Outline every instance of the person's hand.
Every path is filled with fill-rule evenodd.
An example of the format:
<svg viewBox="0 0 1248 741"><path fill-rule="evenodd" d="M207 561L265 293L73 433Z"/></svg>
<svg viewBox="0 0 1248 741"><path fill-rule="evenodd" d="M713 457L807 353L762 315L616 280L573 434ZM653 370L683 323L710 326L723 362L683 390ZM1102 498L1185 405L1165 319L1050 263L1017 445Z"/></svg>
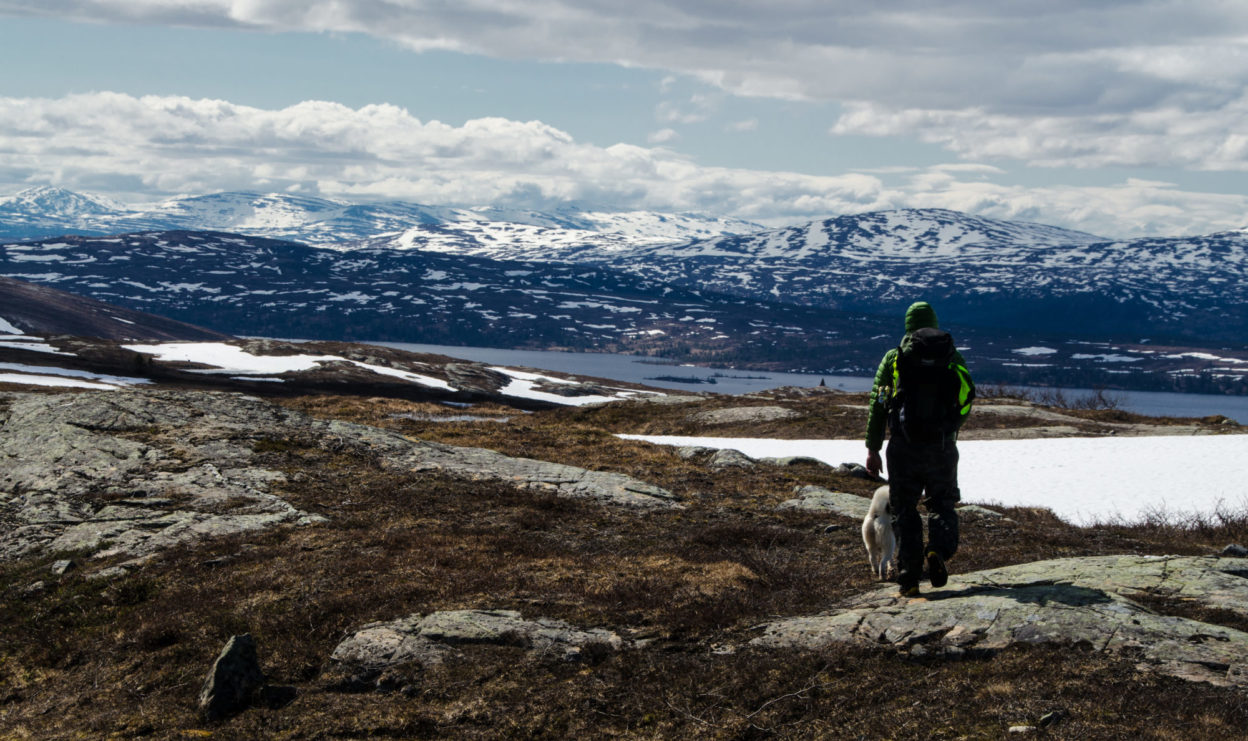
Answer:
<svg viewBox="0 0 1248 741"><path fill-rule="evenodd" d="M866 468L869 474L875 477L879 477L882 470L883 466L879 451L875 450L869 450L866 462Z"/></svg>

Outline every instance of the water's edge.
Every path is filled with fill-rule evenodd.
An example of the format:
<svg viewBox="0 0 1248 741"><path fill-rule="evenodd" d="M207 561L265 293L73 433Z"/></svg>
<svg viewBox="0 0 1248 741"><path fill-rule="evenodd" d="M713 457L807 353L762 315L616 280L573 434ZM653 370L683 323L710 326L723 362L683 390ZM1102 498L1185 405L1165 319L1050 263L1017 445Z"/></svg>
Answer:
<svg viewBox="0 0 1248 741"><path fill-rule="evenodd" d="M705 367L668 363L654 358L616 354L543 351L383 342L368 343L414 352L445 355L477 362L524 367L611 379L673 390L704 391L726 394L742 394L785 386L814 387L822 381L829 387L850 392L868 391L873 380L865 377L766 372ZM1241 424L1248 424L1248 397L1113 390L1106 395L1117 401L1123 410L1153 416L1186 417L1226 416ZM1067 399L1080 398L1094 393L1089 389L1061 389Z"/></svg>

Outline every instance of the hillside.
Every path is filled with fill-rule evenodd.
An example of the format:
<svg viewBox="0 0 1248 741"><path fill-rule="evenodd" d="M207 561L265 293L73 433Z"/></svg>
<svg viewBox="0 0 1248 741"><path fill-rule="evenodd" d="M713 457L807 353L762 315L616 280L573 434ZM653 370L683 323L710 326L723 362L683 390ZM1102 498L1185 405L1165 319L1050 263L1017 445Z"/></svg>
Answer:
<svg viewBox="0 0 1248 741"><path fill-rule="evenodd" d="M468 255L378 247L343 252L283 241L211 232L153 232L109 237L69 237L0 244L0 273L229 334L304 339L409 342L452 345L617 352L746 369L868 376L901 330L901 312L887 316L833 310L713 292L711 286L674 287L667 276L634 266L535 261L502 261ZM1248 346L1238 343L1189 344L1144 338L1110 341L1082 337L1082 318L1051 334L979 327L950 321L944 305L938 304L943 323L971 353L976 377L988 383L1165 390L1248 394ZM860 271L841 277L846 284L873 273ZM697 272L697 261L677 261L683 270Z"/></svg>
<svg viewBox="0 0 1248 741"><path fill-rule="evenodd" d="M19 736L298 738L399 736L508 737L814 737L995 738L1020 725L1063 737L1234 738L1246 722L1241 665L1248 657L1248 599L1240 587L1244 559L1210 557L1248 536L1242 514L1191 522L1075 528L1038 509L964 511L963 541L949 589L896 605L870 576L855 517L795 504L795 490L820 489L863 504L876 485L854 471L803 460L752 460L648 445L614 437L620 429L675 430L697 419L737 420L718 429L782 436L858 434L865 397L810 388L743 397L664 398L526 412L493 402L472 406L321 393L267 401L252 394L136 388L126 391L3 393L0 398L0 542L0 698L5 726ZM245 693L246 703L205 719L199 708L200 687L227 639L249 634L263 679ZM1064 412L1003 400L1017 413L972 415L980 434L1051 427L1053 413L1084 420L1084 434L1106 434L1118 425L1170 425L1111 412ZM838 634L837 614L864 626L887 617L895 628L883 642ZM1035 628L1059 619L1077 644ZM973 622L988 604L1000 614L992 626ZM915 702L925 707L923 726L910 725ZM1208 435L1229 427L1188 419Z"/></svg>
<svg viewBox="0 0 1248 741"><path fill-rule="evenodd" d="M0 330L0 334L55 335L73 335L110 340L178 340L199 341L229 339L227 334L102 302L42 285L0 276L0 315L6 326Z"/></svg>

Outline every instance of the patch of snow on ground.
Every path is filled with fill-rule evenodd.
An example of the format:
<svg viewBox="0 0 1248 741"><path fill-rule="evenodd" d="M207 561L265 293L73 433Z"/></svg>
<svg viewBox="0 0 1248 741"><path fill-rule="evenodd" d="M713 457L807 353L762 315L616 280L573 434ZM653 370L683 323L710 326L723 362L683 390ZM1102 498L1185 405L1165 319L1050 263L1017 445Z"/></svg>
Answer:
<svg viewBox="0 0 1248 741"><path fill-rule="evenodd" d="M1248 437L1241 435L1035 439L1031 440L960 441L959 481L964 503L1046 507L1064 520L1080 526L1117 518L1133 523L1154 512L1176 517L1193 514L1211 515L1219 510L1237 512L1248 506L1248 484L1242 476L1244 452L1248 450ZM621 437L668 445L734 448L752 457L811 456L832 465L865 461L866 450L862 440L786 440L625 435Z"/></svg>
<svg viewBox="0 0 1248 741"><path fill-rule="evenodd" d="M7 320L0 318L0 333L19 335L24 335L23 331L17 328Z"/></svg>
<svg viewBox="0 0 1248 741"><path fill-rule="evenodd" d="M154 345L124 345L124 349L156 356L158 360L166 362L190 362L217 367L222 372L245 374L272 374L313 369L318 363L341 360L335 356L296 355L292 356L258 356L245 352L242 348L224 343L205 343L176 342Z"/></svg>
<svg viewBox="0 0 1248 741"><path fill-rule="evenodd" d="M490 370L505 374L513 380L498 392L504 395L542 401L571 406L577 406L614 401L634 395L630 392L623 392L616 396L590 395L569 397L538 390L534 387L542 382L575 385L575 381L545 376L538 374L519 371L503 367L490 367Z"/></svg>
<svg viewBox="0 0 1248 741"><path fill-rule="evenodd" d="M20 335L16 336L0 336L0 348L25 350L50 354L72 356L73 353L61 351L43 341L38 337Z"/></svg>
<svg viewBox="0 0 1248 741"><path fill-rule="evenodd" d="M120 390L120 386L52 375L42 375L18 373L0 373L0 383L26 384L47 387L78 388L101 390Z"/></svg>
<svg viewBox="0 0 1248 741"><path fill-rule="evenodd" d="M36 366L14 363L0 363L0 370L75 378L111 384L125 385L144 384L152 383L151 379L115 376L52 366Z"/></svg>
<svg viewBox="0 0 1248 741"><path fill-rule="evenodd" d="M355 361L350 361L358 366L379 374L395 377L422 385L450 391L456 390L444 380L384 366L373 365Z"/></svg>
<svg viewBox="0 0 1248 741"><path fill-rule="evenodd" d="M205 365L216 366L217 370L203 371L209 373L252 374L268 376L275 374L315 369L318 364L328 362L344 362L380 374L399 378L426 386L450 391L454 390L448 383L440 379L397 369L364 363L330 355L260 356L248 353L241 348L224 343L193 343L184 342L153 345L125 345L125 349L156 356L158 360L169 362L193 362ZM265 380L282 380L267 377Z"/></svg>
<svg viewBox="0 0 1248 741"><path fill-rule="evenodd" d="M1012 350L1013 353L1028 356L1047 355L1057 353L1056 349L1045 347L1025 347Z"/></svg>

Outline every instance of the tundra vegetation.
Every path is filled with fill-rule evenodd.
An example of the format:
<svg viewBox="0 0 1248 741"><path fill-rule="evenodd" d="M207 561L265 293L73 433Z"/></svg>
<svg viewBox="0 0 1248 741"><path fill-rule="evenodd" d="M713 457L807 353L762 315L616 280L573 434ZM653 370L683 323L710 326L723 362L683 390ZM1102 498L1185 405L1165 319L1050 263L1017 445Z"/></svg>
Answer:
<svg viewBox="0 0 1248 741"><path fill-rule="evenodd" d="M705 413L730 407L779 405L798 413L716 425L713 434L788 438L856 437L865 425L865 396L790 390L735 398L710 396L672 404L634 402L527 412L492 403L465 409L414 401L341 395L286 397L272 402L311 418L367 425L425 441L472 447L633 477L676 494L683 507L624 508L501 480L391 467L375 453L300 432L266 432L251 441L250 465L284 475L271 491L297 509L325 519L184 542L115 572L129 556L85 552L37 552L0 563L0 738L498 738L999 738L1016 725L1053 738L1240 738L1248 724L1247 690L1140 670L1131 658L1080 644L1027 644L950 655L879 645L834 644L815 649L759 647L760 625L786 617L817 614L876 588L855 521L778 505L804 485L869 496L877 485L849 471L802 460L787 465L711 466L697 455L615 437L617 433L707 434ZM1177 521L1161 513L1145 522L1073 527L1042 509L1004 508L1005 518L967 521L954 574L1065 557L1120 554L1208 556L1248 539L1248 512L1228 511ZM331 657L344 639L373 624L465 610L501 611L612 634L619 640L584 643L576 653L533 651L534 639L459 640L446 660L412 659L368 674L345 669ZM242 633L252 636L268 686L247 709L207 721L196 703L204 676L227 640ZM1220 420L1149 420L1110 408L1062 412L1082 434L1105 434L1124 425L1189 425L1210 432L1240 431ZM990 399L1010 412L972 415L968 432L982 435L1051 423L1030 413L1054 411L1014 400ZM1246 631L1248 619L1235 612L1158 594L1146 599L1149 610ZM167 445L171 430L136 426L124 433L134 443ZM17 396L0 399L0 419Z"/></svg>

